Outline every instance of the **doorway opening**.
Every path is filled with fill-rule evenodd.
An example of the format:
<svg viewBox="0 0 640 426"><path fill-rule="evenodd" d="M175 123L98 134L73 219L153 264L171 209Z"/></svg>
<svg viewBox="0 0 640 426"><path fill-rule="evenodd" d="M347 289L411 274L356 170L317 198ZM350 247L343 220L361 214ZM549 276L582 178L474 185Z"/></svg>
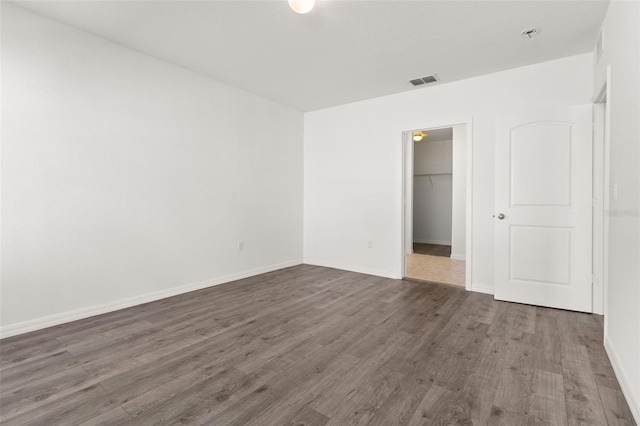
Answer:
<svg viewBox="0 0 640 426"><path fill-rule="evenodd" d="M403 132L404 152L404 187L403 196L404 214L403 277L429 282L442 283L470 288L470 213L470 148L468 127L466 123L435 127L429 127Z"/></svg>

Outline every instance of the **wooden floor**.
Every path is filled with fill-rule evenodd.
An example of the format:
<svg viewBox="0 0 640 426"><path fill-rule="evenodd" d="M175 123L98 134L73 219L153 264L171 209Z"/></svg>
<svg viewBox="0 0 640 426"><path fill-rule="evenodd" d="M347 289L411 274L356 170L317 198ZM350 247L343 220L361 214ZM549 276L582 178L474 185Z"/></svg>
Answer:
<svg viewBox="0 0 640 426"><path fill-rule="evenodd" d="M85 425L211 424L216 425L482 425L487 424L516 425L632 425L631 416L602 345L601 317L496 301L490 296L448 286L400 281L312 266L299 266L0 341L1 395L2 424Z"/></svg>
<svg viewBox="0 0 640 426"><path fill-rule="evenodd" d="M413 243L413 253L418 254L436 256L451 257L451 245L442 245L419 243Z"/></svg>
<svg viewBox="0 0 640 426"><path fill-rule="evenodd" d="M434 283L441 283L465 287L466 263L464 260L457 260L446 257L417 254L406 255L406 277L411 279L424 281Z"/></svg>

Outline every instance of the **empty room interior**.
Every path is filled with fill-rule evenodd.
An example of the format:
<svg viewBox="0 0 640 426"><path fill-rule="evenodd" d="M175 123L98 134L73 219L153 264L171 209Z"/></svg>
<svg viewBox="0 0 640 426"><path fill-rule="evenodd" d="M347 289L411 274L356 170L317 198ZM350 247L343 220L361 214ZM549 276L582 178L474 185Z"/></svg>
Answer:
<svg viewBox="0 0 640 426"><path fill-rule="evenodd" d="M640 2L631 0L485 1L372 0L148 1L87 0L0 1L1 41L0 423L4 425L518 425L637 425L640 415Z"/></svg>

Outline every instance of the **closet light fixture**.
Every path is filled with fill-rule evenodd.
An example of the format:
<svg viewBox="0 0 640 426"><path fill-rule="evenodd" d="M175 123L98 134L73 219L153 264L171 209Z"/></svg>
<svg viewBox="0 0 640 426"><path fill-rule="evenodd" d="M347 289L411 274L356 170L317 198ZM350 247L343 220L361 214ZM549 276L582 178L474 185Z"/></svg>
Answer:
<svg viewBox="0 0 640 426"><path fill-rule="evenodd" d="M420 131L413 133L413 141L415 142L419 142L423 140L423 138L427 137L427 133Z"/></svg>
<svg viewBox="0 0 640 426"><path fill-rule="evenodd" d="M312 10L314 6L316 0L288 0L288 3L292 10L299 14L305 14Z"/></svg>

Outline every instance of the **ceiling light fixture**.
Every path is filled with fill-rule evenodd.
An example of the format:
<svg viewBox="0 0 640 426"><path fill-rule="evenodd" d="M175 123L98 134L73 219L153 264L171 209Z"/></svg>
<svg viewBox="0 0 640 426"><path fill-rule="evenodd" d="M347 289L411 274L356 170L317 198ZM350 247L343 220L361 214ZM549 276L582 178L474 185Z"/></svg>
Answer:
<svg viewBox="0 0 640 426"><path fill-rule="evenodd" d="M316 0L288 0L288 3L292 10L299 14L305 14L312 10L314 6Z"/></svg>
<svg viewBox="0 0 640 426"><path fill-rule="evenodd" d="M419 142L423 140L423 138L427 137L427 133L420 131L418 132L414 132L413 135L413 141L415 142Z"/></svg>

